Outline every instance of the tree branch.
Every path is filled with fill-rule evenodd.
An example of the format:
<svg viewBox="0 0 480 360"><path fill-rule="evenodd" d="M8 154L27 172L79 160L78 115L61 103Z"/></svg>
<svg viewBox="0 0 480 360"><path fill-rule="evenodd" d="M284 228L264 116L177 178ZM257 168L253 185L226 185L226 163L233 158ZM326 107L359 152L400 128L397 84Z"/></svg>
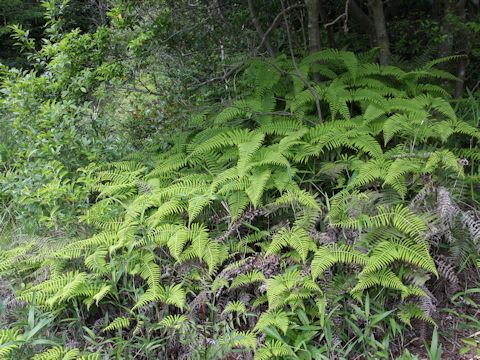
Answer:
<svg viewBox="0 0 480 360"><path fill-rule="evenodd" d="M259 45L256 50L260 49L264 44L267 39L268 36L273 29L277 26L279 21L281 20L283 15L287 12L293 9L297 8L301 8L306 7L302 4L294 4L284 9L278 14L277 15L270 26L265 32Z"/></svg>
<svg viewBox="0 0 480 360"><path fill-rule="evenodd" d="M268 38L268 34L263 32L263 30L260 22L256 15L256 13L253 5L252 0L248 0L248 5L250 13L252 20L257 32L262 40L261 46L265 46L266 49L269 53L271 57L275 57L276 56L275 51L272 46Z"/></svg>
<svg viewBox="0 0 480 360"><path fill-rule="evenodd" d="M333 25L338 22L338 21L344 17L345 17L344 26L344 31L347 32L348 30L348 18L349 12L348 14L350 0L346 0L345 7L345 11L334 20L331 22L324 24L324 28L327 28Z"/></svg>
<svg viewBox="0 0 480 360"><path fill-rule="evenodd" d="M217 76L204 81L199 83L190 89L188 90L193 91L194 91L198 89L203 86L216 81L224 81L230 77L233 73L240 69L243 65L243 64L236 66L227 71L221 76Z"/></svg>

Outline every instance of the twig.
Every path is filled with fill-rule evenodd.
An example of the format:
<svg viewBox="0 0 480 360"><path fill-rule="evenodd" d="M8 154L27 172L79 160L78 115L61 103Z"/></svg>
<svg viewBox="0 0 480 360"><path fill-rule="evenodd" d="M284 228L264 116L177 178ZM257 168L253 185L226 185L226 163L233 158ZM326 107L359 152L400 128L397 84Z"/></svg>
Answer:
<svg viewBox="0 0 480 360"><path fill-rule="evenodd" d="M345 15L344 28L344 32L347 33L348 31L348 24L349 14L348 10L349 8L349 4L350 0L346 0L345 9Z"/></svg>
<svg viewBox="0 0 480 360"><path fill-rule="evenodd" d="M405 153L393 155L392 154L389 158L395 159L402 158L429 158L434 154L430 152L426 152L424 153Z"/></svg>
<svg viewBox="0 0 480 360"><path fill-rule="evenodd" d="M250 222L256 217L268 214L267 210L261 209L255 209L251 208L246 211L241 215L239 219L229 225L226 231L221 235L215 238L216 241L221 242L225 241L235 232L241 227L244 221L248 221ZM225 207L227 205L221 204ZM227 209L228 211L228 206Z"/></svg>
<svg viewBox="0 0 480 360"><path fill-rule="evenodd" d="M302 4L295 4L283 9L282 10L278 15L277 13L277 15L270 26L264 33L261 41L259 46L255 49L258 51L264 44L269 34L277 25L278 21L282 19L282 17L285 13L293 9L298 8L302 8L306 7Z"/></svg>
<svg viewBox="0 0 480 360"><path fill-rule="evenodd" d="M333 25L338 22L338 21L344 17L345 17L344 24L344 32L348 32L348 9L350 0L346 0L345 7L345 11L335 19L332 21L323 25L325 29L328 27Z"/></svg>
<svg viewBox="0 0 480 360"><path fill-rule="evenodd" d="M471 90L472 92L473 93L480 84L480 79Z"/></svg>
<svg viewBox="0 0 480 360"><path fill-rule="evenodd" d="M248 0L248 5L253 25L254 25L257 32L261 38L262 40L262 45L264 44L266 49L270 55L270 56L274 57L276 56L275 51L272 46L269 40L268 39L268 34L264 33L260 22L256 15L252 0Z"/></svg>
<svg viewBox="0 0 480 360"><path fill-rule="evenodd" d="M153 91L149 89L142 89L134 87L122 86L119 88L127 91L137 92L147 94L159 96L163 96L164 94L159 93L155 91Z"/></svg>
<svg viewBox="0 0 480 360"><path fill-rule="evenodd" d="M236 66L232 68L221 76L214 77L210 79L204 81L196 85L190 89L190 91L194 91L198 89L203 86L216 81L224 81L231 75L238 70L243 66L243 62L241 65Z"/></svg>
<svg viewBox="0 0 480 360"><path fill-rule="evenodd" d="M278 24L278 23L287 12L294 9L299 8L305 8L304 4L298 3L285 8L282 4L282 11L278 14L276 16L272 23L269 27L263 34L262 39L260 43L255 50L257 53L259 49L263 47L265 43L268 39L267 38L270 33ZM224 81L233 74L242 68L243 64L234 67L220 76L216 76L207 80L201 82L197 84L189 89L191 91L195 91L204 86L216 81ZM319 106L319 102L318 95L302 75L301 72L297 71L297 75L310 91L312 91L315 98L320 120L322 121L321 111ZM295 61L293 65L296 65ZM298 65L296 68L298 69Z"/></svg>
<svg viewBox="0 0 480 360"><path fill-rule="evenodd" d="M342 13L342 14L337 17L337 18L330 22L326 24L324 24L324 28L326 28L333 25L339 21L341 19L346 16L346 13Z"/></svg>

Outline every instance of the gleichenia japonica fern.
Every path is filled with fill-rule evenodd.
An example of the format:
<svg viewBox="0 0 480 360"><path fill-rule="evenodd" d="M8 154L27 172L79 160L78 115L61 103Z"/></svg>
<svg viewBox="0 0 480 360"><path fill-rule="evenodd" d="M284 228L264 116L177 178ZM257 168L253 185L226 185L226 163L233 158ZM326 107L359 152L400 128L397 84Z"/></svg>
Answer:
<svg viewBox="0 0 480 360"><path fill-rule="evenodd" d="M40 256L27 245L2 253L0 270L29 273L32 268L49 268L52 274L44 282L26 285L20 298L60 311L71 305L102 309L118 305L119 313L111 316L103 329L130 331L133 315L155 310L165 316L159 320L160 328L181 327L190 311L196 314L190 321L203 321L197 313L208 304L219 304L219 313L230 314L257 311L258 322L248 331L239 329L221 337L224 344L252 349L258 346L257 359L292 356L292 348L270 335L262 344L255 344L255 337L274 328L286 333L301 317L293 312L303 311L313 321L319 316L316 305L335 273L345 271L353 281L348 290L353 298L361 301L364 292L388 289L387 295L400 299L429 296L423 289L425 282L413 281L412 276L437 276L436 264L432 259L428 235L435 218L411 208L410 201L426 183L450 185L463 180L465 167L458 156L475 159L471 146L478 150L479 130L456 115L441 87L424 80L448 75L430 66L411 72L364 62L352 52L325 50L299 61L298 66L311 84L309 88L297 77L290 59L280 56L271 63L255 60L248 64L239 87L243 94L222 110L201 113L202 127L196 121L189 131L169 135L161 140L162 150L145 152L119 163L101 165L91 169L92 192L97 198L81 219L97 230L91 237L72 241L64 247ZM320 82L312 81L311 73L320 74ZM62 272L53 264L62 262Z"/></svg>
<svg viewBox="0 0 480 360"><path fill-rule="evenodd" d="M100 360L100 354L98 353L85 354L81 354L79 349L71 349L65 348L61 346L56 346L45 351L37 354L33 356L32 360Z"/></svg>

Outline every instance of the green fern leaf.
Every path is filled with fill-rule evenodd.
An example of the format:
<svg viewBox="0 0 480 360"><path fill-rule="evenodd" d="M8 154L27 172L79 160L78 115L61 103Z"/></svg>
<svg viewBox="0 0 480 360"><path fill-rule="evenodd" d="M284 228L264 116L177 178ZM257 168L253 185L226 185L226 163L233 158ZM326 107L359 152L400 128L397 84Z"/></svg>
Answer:
<svg viewBox="0 0 480 360"><path fill-rule="evenodd" d="M269 326L273 326L279 329L285 334L287 333L290 323L289 317L287 313L282 310L278 310L272 311L268 310L261 315L257 322L255 326L255 330L259 331L263 331Z"/></svg>
<svg viewBox="0 0 480 360"><path fill-rule="evenodd" d="M332 244L320 248L315 254L311 264L311 271L313 279L315 279L325 272L325 270L337 263L352 263L364 266L368 263L368 257L362 253L350 246L342 244Z"/></svg>
<svg viewBox="0 0 480 360"><path fill-rule="evenodd" d="M110 323L108 326L104 327L102 331L105 332L115 330L128 328L130 325L130 319L129 319L125 317L117 317L111 322Z"/></svg>
<svg viewBox="0 0 480 360"><path fill-rule="evenodd" d="M245 191L249 198L252 204L256 207L261 203L262 196L265 190L267 182L270 178L271 174L271 170L265 170L261 171L257 171L253 173L250 177L250 185Z"/></svg>

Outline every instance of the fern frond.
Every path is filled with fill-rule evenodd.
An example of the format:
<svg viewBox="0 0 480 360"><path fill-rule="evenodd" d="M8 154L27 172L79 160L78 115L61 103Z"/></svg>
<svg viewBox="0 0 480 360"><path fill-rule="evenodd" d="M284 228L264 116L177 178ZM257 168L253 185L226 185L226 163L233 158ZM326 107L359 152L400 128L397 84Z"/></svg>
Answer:
<svg viewBox="0 0 480 360"><path fill-rule="evenodd" d="M100 274L104 274L108 272L109 271L107 262L106 261L106 257L108 256L108 252L107 248L103 247L100 247L92 254L85 258L85 265L92 271Z"/></svg>
<svg viewBox="0 0 480 360"><path fill-rule="evenodd" d="M313 279L315 279L325 272L325 270L337 263L344 263L349 264L351 263L364 266L368 263L368 257L364 254L350 246L342 244L332 244L326 246L320 247L315 254L311 264L311 271Z"/></svg>
<svg viewBox="0 0 480 360"><path fill-rule="evenodd" d="M264 139L264 133L257 133L252 135L248 142L238 144L239 157L237 165L238 169L238 173L240 177L244 176L246 172L249 168L249 164L254 154L261 146Z"/></svg>
<svg viewBox="0 0 480 360"><path fill-rule="evenodd" d="M334 226L357 229L369 229L388 226L391 225L397 229L410 236L417 241L420 242L427 229L425 222L421 218L406 207L401 204L399 204L390 209L384 206L378 206L377 211L378 214L373 216L366 216L364 215L358 218L349 219L331 224Z"/></svg>
<svg viewBox="0 0 480 360"><path fill-rule="evenodd" d="M411 327L411 319L417 319L423 321L430 324L434 327L436 325L433 319L428 315L417 305L413 303L409 303L401 307L397 313L398 317L401 321Z"/></svg>
<svg viewBox="0 0 480 360"><path fill-rule="evenodd" d="M290 323L289 316L285 311L281 310L268 310L261 315L257 322L255 326L255 330L259 331L263 331L269 326L273 326L279 329L285 334L287 333Z"/></svg>
<svg viewBox="0 0 480 360"><path fill-rule="evenodd" d="M125 317L118 317L109 323L109 325L103 328L102 331L103 332L128 328L130 325L130 319Z"/></svg>
<svg viewBox="0 0 480 360"><path fill-rule="evenodd" d="M263 273L261 271L257 270L252 270L252 271L242 274L239 275L233 279L230 285L230 289L234 289L238 287L249 285L258 282L263 282L265 281L265 277Z"/></svg>
<svg viewBox="0 0 480 360"><path fill-rule="evenodd" d="M244 143L248 143L251 138L253 134L247 129L235 129L233 130L225 130L217 135L210 138L204 142L200 144L190 153L190 157L198 154L207 152L224 147L238 145Z"/></svg>
<svg viewBox="0 0 480 360"><path fill-rule="evenodd" d="M188 321L185 315L181 314L177 314L175 315L169 315L161 320L160 323L161 326L170 329L179 329L188 324Z"/></svg>
<svg viewBox="0 0 480 360"><path fill-rule="evenodd" d="M376 180L384 180L390 165L390 162L381 157L377 159L373 159L359 166L357 171L352 178L348 185L350 188L354 188L366 185L371 183Z"/></svg>
<svg viewBox="0 0 480 360"><path fill-rule="evenodd" d="M274 205L293 205L297 204L308 208L318 210L320 209L315 195L313 195L306 191L301 189L295 188L291 188L286 191L279 197L275 201Z"/></svg>
<svg viewBox="0 0 480 360"><path fill-rule="evenodd" d="M315 243L305 230L297 227L297 228L288 229L286 228L281 229L273 238L271 243L266 252L266 255L274 254L279 252L283 247L289 246L298 252L303 261L305 261L310 250L311 251L315 251L316 247Z"/></svg>
<svg viewBox="0 0 480 360"><path fill-rule="evenodd" d="M182 287L180 283L175 285L170 285L164 288L163 291L162 298L163 296L163 301L167 304L174 305L180 309L183 309L185 305L186 299L186 295L185 291Z"/></svg>
<svg viewBox="0 0 480 360"><path fill-rule="evenodd" d="M79 349L71 349L69 350L61 346L57 346L50 349L42 353L34 355L31 360L73 360L77 359L80 352Z"/></svg>
<svg viewBox="0 0 480 360"><path fill-rule="evenodd" d="M222 313L223 314L235 313L240 314L247 314L247 309L245 305L246 304L240 301L236 300L234 301L230 301L225 307Z"/></svg>
<svg viewBox="0 0 480 360"><path fill-rule="evenodd" d="M407 239L391 239L393 240L381 242L376 245L368 261L361 274L366 274L370 272L374 272L387 267L396 260L412 264L438 275L435 264L429 253L427 248L423 244L419 244L414 241Z"/></svg>
<svg viewBox="0 0 480 360"><path fill-rule="evenodd" d="M446 170L450 170L459 175L463 175L463 167L459 163L458 158L449 150L443 150L435 151L430 157L427 162L425 166L425 172L432 172L438 168Z"/></svg>
<svg viewBox="0 0 480 360"><path fill-rule="evenodd" d="M418 174L423 170L424 162L422 159L414 158L398 158L393 161L388 169L388 172L384 180L384 184L387 184L391 186L398 192L400 196L404 197L407 192L407 186L405 183L405 175L409 173Z"/></svg>
<svg viewBox="0 0 480 360"><path fill-rule="evenodd" d="M17 349L20 348L21 343L18 341L21 340L21 335L19 334L19 330L15 329L0 329L0 356L6 359L8 359L11 354Z"/></svg>
<svg viewBox="0 0 480 360"><path fill-rule="evenodd" d="M250 181L250 185L245 191L249 198L252 204L257 208L261 203L261 199L267 185L267 181L271 178L271 171L268 169L261 171L256 171L251 175L249 179Z"/></svg>
<svg viewBox="0 0 480 360"><path fill-rule="evenodd" d="M219 342L220 344L229 348L241 348L253 350L257 347L257 338L255 334L250 331L242 332L234 330L236 331L228 332L219 338Z"/></svg>
<svg viewBox="0 0 480 360"><path fill-rule="evenodd" d="M155 263L154 259L154 255L151 253L145 253L142 257L143 262L140 268L139 272L141 277L146 280L150 288L154 288L160 282L161 270L159 266Z"/></svg>
<svg viewBox="0 0 480 360"><path fill-rule="evenodd" d="M408 291L406 287L402 282L400 278L396 275L389 269L385 268L374 272L365 273L360 276L358 282L351 292L356 298L365 290L375 286L380 286L404 292Z"/></svg>
<svg viewBox="0 0 480 360"><path fill-rule="evenodd" d="M254 360L269 360L276 357L282 358L286 358L293 355L293 351L289 348L287 344L278 340L268 340L255 352Z"/></svg>
<svg viewBox="0 0 480 360"><path fill-rule="evenodd" d="M211 201L210 197L203 195L196 195L189 199L188 204L188 208L187 210L189 218L189 223L196 219L199 214L203 211L203 209L211 203Z"/></svg>
<svg viewBox="0 0 480 360"><path fill-rule="evenodd" d="M228 197L227 201L229 209L231 220L233 221L237 220L240 216L246 209L250 203L250 200L246 193L242 191L233 191Z"/></svg>

